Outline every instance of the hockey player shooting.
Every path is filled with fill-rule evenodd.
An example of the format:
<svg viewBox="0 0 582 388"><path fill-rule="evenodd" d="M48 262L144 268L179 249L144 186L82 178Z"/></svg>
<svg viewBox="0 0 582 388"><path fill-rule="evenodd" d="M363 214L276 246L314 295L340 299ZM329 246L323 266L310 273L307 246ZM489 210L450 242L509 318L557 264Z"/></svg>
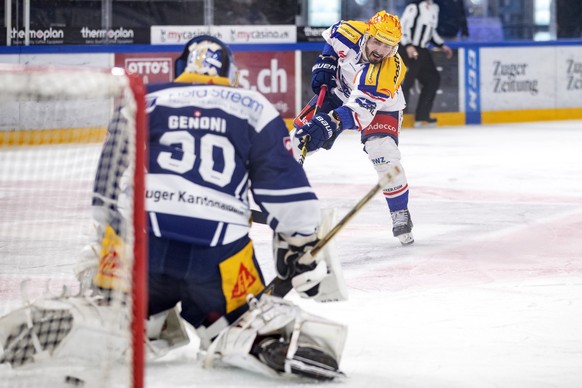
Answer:
<svg viewBox="0 0 582 388"><path fill-rule="evenodd" d="M289 374L328 380L341 375L339 365L346 334L345 326L308 313L276 296L264 295L265 283L249 234L250 224L249 191L267 217L269 226L274 230L273 243L275 265L278 277L289 282L304 297L317 298L335 291L329 288L338 284L331 262L330 257L305 255L319 240L318 233L322 218L319 202L310 185L303 169L292 157L288 130L275 108L258 92L236 88L237 72L231 51L219 40L210 36L199 36L188 42L182 54L176 61L175 82L148 86L147 111L149 118L149 159L146 184L146 207L148 219L148 324L149 350L158 355L188 341L181 317L195 328L207 353L205 366L221 362L274 376ZM93 206L98 233L93 247L85 250L78 268L78 276L84 284L88 281L102 293L109 289L124 286L103 260L104 253L123 249L123 236L118 235L116 226L124 221L122 182L117 182L115 192L109 194L96 185ZM114 145L122 140L117 133L109 133L99 162L98 175L122 177L126 165L112 160ZM5 320L2 329L22 322L26 314L21 314L15 319ZM73 318L72 326L82 324L82 314ZM218 321L232 324L224 328L213 323Z"/></svg>
<svg viewBox="0 0 582 388"><path fill-rule="evenodd" d="M382 189L391 214L393 235L404 245L412 244L414 240L412 232L413 225L408 207L408 184L401 162L401 154L398 148L398 138L402 120L402 113L406 103L400 86L406 74L406 67L397 51L402 35L401 25L397 16L381 11L367 21L340 21L322 33L326 43L313 68L311 84L314 93L318 95L323 85L327 85L328 91L319 113L314 114L317 96L313 97L294 122L296 129L295 138L299 139L299 148L306 147L308 153L322 148L330 149L342 130L357 130L361 132L361 140L369 159L380 177L392 166L398 167L402 173L392 182Z"/></svg>

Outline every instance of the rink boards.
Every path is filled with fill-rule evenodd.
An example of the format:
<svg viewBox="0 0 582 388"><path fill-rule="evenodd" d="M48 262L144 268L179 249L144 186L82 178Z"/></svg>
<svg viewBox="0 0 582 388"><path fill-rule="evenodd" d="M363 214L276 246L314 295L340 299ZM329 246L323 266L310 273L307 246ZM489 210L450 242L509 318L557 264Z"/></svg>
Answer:
<svg viewBox="0 0 582 388"><path fill-rule="evenodd" d="M434 58L441 75L441 85L434 103L433 112L441 125L481 124L578 119L582 118L582 40L570 41L481 43L455 42L450 45L456 49L453 58L447 60L442 52L434 51ZM290 126L293 118L311 96L310 83L311 64L322 48L322 42L298 43L232 44L240 74L240 86L260 91L272 102ZM174 78L173 60L181 51L183 46L174 44L153 45L0 47L0 63L105 67L117 66L142 75L145 83L170 81ZM14 127L14 108L0 106L0 140L6 142L7 131L38 128L18 128ZM414 108L420 88L415 87L411 94L409 105ZM86 123L70 123L73 128L86 128ZM404 125L410 125L411 115L406 115ZM26 112L19 112L19 116L26 117Z"/></svg>

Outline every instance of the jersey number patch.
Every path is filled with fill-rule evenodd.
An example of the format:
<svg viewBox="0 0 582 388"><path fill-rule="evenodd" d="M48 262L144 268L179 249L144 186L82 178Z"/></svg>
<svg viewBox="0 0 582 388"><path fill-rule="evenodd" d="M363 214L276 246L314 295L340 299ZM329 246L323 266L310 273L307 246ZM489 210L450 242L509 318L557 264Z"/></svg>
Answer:
<svg viewBox="0 0 582 388"><path fill-rule="evenodd" d="M211 134L206 134L200 138L200 147L201 161L198 172L204 181L223 187L230 183L236 166L235 159L235 152L234 147L227 138ZM163 168L170 171L181 174L191 171L194 167L197 157L195 149L195 143L196 139L188 131L174 131L164 133L160 139L160 144L168 146L179 144L183 152L181 159L176 159L171 152L160 152L157 159L158 164ZM224 167L220 172L214 169L215 163L213 153L215 149L221 150Z"/></svg>

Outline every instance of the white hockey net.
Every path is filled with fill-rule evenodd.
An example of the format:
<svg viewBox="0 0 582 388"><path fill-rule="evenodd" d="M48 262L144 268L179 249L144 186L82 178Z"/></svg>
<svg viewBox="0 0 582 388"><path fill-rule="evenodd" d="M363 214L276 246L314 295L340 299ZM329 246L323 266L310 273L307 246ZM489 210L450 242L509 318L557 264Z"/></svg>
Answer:
<svg viewBox="0 0 582 388"><path fill-rule="evenodd" d="M92 387L139 386L143 384L143 318L145 314L145 248L143 199L145 138L144 94L143 86L137 76L127 75L120 69L101 70L45 68L0 65L0 237L0 372L0 387L46 387L83 385ZM103 156L100 163L108 163L107 158L115 156L111 163L124 164L124 221L113 227L126 245L116 253L118 260L111 263L124 285L124 290L109 293L110 299L88 297L89 292L82 293L75 272L83 248L98 236L92 221L93 184L114 193L119 171L115 169L96 178L96 172L108 126L129 141L115 144L118 149ZM115 112L123 112L123 120L113 120Z"/></svg>

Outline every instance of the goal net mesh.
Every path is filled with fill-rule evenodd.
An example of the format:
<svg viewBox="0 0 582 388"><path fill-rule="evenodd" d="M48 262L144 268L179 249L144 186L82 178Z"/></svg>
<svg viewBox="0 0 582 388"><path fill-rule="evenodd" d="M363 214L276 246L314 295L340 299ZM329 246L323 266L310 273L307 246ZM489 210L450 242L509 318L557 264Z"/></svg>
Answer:
<svg viewBox="0 0 582 388"><path fill-rule="evenodd" d="M143 197L144 129L143 87L137 76L127 75L120 69L35 68L1 65L0 74L0 241L0 387L48 387L76 385L102 387L142 385L143 359L144 276ZM118 282L109 291L82 289L76 274L88 264L87 248L92 243L96 263L106 255L109 259L104 270L113 271ZM102 204L107 197L112 198L116 204L105 203L110 212L120 216L104 220L121 242L116 243L116 251L106 244L107 234L95 221L95 204ZM123 140L116 142L100 157L105 139L113 134ZM105 168L103 173L96 175L98 165L117 168ZM94 196L94 189L103 196Z"/></svg>

